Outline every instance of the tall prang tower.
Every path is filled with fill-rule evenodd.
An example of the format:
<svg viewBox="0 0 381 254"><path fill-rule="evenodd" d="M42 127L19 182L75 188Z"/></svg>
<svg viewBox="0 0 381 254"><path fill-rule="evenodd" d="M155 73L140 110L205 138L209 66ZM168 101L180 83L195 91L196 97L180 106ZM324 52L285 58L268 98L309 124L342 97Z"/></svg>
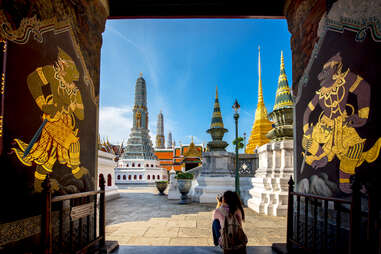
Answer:
<svg viewBox="0 0 381 254"><path fill-rule="evenodd" d="M156 142L156 148L159 149L164 149L165 147L164 127L164 123L162 111L160 111L160 112L158 115L157 125Z"/></svg>
<svg viewBox="0 0 381 254"><path fill-rule="evenodd" d="M135 101L133 109L133 126L131 129L130 136L127 143L123 156L124 159L136 159L155 160L156 158L152 145L152 142L149 134L148 123L147 96L146 84L144 78L142 77L142 73L140 73L140 77L137 79L135 89Z"/></svg>
<svg viewBox="0 0 381 254"><path fill-rule="evenodd" d="M173 148L174 146L172 142L172 134L170 131L168 134L167 145L167 149Z"/></svg>

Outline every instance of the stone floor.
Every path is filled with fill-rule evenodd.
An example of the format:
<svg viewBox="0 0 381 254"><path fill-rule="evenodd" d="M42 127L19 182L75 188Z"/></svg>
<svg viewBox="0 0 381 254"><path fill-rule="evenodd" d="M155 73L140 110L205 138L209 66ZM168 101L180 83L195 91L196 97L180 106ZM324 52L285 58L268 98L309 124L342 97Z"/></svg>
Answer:
<svg viewBox="0 0 381 254"><path fill-rule="evenodd" d="M112 254L145 254L149 253L160 254L221 254L222 250L214 247L198 246L119 246L119 248L115 250ZM268 246L251 246L247 247L247 254L277 254Z"/></svg>
<svg viewBox="0 0 381 254"><path fill-rule="evenodd" d="M213 246L213 241L211 233L211 219L214 205L201 204L195 203L184 205L179 205L177 200L168 200L166 196L158 195L155 187L138 187L137 186L120 189L121 198L107 202L106 209L106 240L117 240L121 246L118 253L146 253L146 251L153 253L191 253L212 253L213 247L200 247L203 246ZM264 246L270 246L275 242L285 242L286 236L286 219L281 217L261 216L247 208L245 209L246 219L244 226L244 230L249 239L248 246L263 246L261 247L255 247L258 251L252 252L253 248L249 248L249 253L271 253L271 248ZM186 252L180 250L181 248L172 249L168 248L158 248L161 246L193 246L200 249L193 251L188 247ZM135 247L137 246L151 246L152 252L148 250L148 247Z"/></svg>

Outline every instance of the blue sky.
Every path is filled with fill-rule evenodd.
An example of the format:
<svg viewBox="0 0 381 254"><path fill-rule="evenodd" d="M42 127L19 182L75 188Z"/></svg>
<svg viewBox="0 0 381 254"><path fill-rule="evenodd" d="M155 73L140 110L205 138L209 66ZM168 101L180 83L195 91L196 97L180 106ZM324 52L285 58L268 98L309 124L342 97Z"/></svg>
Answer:
<svg viewBox="0 0 381 254"><path fill-rule="evenodd" d="M157 115L163 110L165 137L170 130L176 143L189 143L193 135L195 143L207 143L212 139L206 132L210 125L213 109L216 85L218 87L220 104L225 127L229 130L223 139L229 143L228 150L233 152L234 148L231 144L235 134L232 106L236 97L241 106L239 124L239 133L241 137L245 131L250 136L257 104L258 86L258 44L261 48L261 61L263 90L266 107L270 114L273 108L280 67L280 51L284 53L287 77L291 86L291 62L290 35L287 28L286 20L231 19L141 20L108 20L103 37L101 60L100 121L99 125L101 137L108 137L111 142L119 143L123 140L127 141L132 125L132 111L135 83L141 71L147 85L149 124L152 142L155 142Z"/></svg>

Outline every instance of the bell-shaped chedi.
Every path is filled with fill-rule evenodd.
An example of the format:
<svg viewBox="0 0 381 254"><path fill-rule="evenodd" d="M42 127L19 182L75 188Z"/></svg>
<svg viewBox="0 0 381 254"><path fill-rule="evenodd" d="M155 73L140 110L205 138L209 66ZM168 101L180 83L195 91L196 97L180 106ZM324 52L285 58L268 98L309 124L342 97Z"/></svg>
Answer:
<svg viewBox="0 0 381 254"><path fill-rule="evenodd" d="M222 140L224 134L229 131L228 130L224 128L224 126L220 108L218 97L218 91L216 86L216 96L215 100L214 107L211 124L210 129L206 130L212 137L212 141L211 141L207 144L209 152L210 151L225 151L225 149L228 145L228 143Z"/></svg>
<svg viewBox="0 0 381 254"><path fill-rule="evenodd" d="M267 110L264 103L263 97L262 84L261 75L260 52L260 48L258 48L259 52L258 59L258 70L259 74L258 93L258 102L255 114L255 118L250 137L249 138L248 143L245 149L245 153L253 154L256 148L261 146L271 141L265 136L272 128L272 122L268 118L267 114Z"/></svg>
<svg viewBox="0 0 381 254"><path fill-rule="evenodd" d="M275 127L271 131L270 130L266 136L273 141L277 141L281 140L292 139L293 137L293 101L290 89L288 84L287 77L285 71L283 52L281 52L281 56L280 73L278 81L278 89L277 87L275 102L273 110L269 115L274 122Z"/></svg>

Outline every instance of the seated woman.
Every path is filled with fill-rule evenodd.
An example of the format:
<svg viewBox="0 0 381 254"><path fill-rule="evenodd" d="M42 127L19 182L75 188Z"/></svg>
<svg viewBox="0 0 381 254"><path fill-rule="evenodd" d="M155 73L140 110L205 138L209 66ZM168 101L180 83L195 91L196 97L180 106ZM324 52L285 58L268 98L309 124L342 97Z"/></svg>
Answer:
<svg viewBox="0 0 381 254"><path fill-rule="evenodd" d="M225 220L225 215L235 216L242 227L242 222L245 218L244 210L240 199L236 192L227 191L222 194L217 196L217 205L216 209L213 214L213 220L212 229L214 242L215 246L222 246L221 232L223 228ZM246 248L241 251L246 254ZM240 253L242 252L234 252L236 253Z"/></svg>

